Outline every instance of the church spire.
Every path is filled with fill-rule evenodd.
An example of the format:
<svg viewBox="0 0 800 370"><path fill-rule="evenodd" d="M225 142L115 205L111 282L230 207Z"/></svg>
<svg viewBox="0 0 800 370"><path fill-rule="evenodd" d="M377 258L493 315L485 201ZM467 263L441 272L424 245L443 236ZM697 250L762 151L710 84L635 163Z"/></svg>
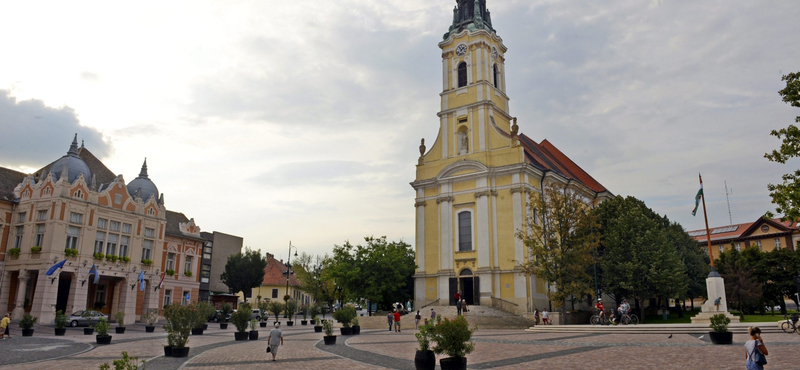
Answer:
<svg viewBox="0 0 800 370"><path fill-rule="evenodd" d="M146 159L145 157L139 176L139 178L148 178L147 167Z"/></svg>
<svg viewBox="0 0 800 370"><path fill-rule="evenodd" d="M454 10L453 23L450 27L448 32L443 36L446 40L451 34L460 32L464 29L475 31L481 29L485 29L490 32L494 32L491 21L490 13L486 7L486 0L456 0L457 4Z"/></svg>
<svg viewBox="0 0 800 370"><path fill-rule="evenodd" d="M73 156L78 156L77 136L77 133L76 133L67 154Z"/></svg>

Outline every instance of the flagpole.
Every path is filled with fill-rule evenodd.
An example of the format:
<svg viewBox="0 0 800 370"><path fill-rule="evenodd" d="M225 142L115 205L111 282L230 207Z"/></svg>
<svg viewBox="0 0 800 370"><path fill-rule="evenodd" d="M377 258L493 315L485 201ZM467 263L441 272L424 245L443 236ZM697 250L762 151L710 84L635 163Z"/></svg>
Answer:
<svg viewBox="0 0 800 370"><path fill-rule="evenodd" d="M711 241L709 228L708 224L706 208L704 196L705 191L703 191L701 195L702 202L705 222L708 249L710 260L710 265L714 271L714 261ZM699 173L699 178L702 189L702 177Z"/></svg>

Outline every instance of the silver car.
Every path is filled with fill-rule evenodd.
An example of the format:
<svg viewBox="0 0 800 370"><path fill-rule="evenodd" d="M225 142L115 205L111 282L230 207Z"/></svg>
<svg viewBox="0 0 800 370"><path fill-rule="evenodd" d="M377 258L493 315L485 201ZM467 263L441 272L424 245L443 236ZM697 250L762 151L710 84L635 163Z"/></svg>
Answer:
<svg viewBox="0 0 800 370"><path fill-rule="evenodd" d="M88 326L90 317L92 323L96 323L102 318L108 320L108 316L100 312L92 310L86 311L77 311L72 314L67 318L68 322L71 327L84 326ZM84 317L85 312L89 317Z"/></svg>

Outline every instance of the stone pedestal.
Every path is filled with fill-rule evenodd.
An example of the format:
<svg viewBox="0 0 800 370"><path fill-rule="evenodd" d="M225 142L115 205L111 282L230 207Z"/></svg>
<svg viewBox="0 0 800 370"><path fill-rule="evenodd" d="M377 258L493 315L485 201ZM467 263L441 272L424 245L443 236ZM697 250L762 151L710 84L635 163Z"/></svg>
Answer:
<svg viewBox="0 0 800 370"><path fill-rule="evenodd" d="M739 323L739 318L729 313L727 307L727 300L725 291L724 280L713 268L709 276L706 280L708 297L707 301L702 305L702 309L700 313L692 318L692 324L703 324L710 325L710 318L717 314L725 314L729 319L730 317L732 323ZM714 303L719 299L719 305Z"/></svg>

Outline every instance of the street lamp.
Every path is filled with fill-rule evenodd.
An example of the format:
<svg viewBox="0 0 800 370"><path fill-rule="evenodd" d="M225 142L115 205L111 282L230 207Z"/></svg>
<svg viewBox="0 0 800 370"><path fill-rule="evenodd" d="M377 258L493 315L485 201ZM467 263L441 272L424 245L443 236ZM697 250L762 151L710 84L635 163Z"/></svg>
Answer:
<svg viewBox="0 0 800 370"><path fill-rule="evenodd" d="M293 247L290 240L289 247L289 252L287 258L287 265L286 263L287 270L285 271L286 277L286 291L285 296L289 296L289 280L290 274L294 273L291 269L290 259L291 255L292 248L294 248L295 252L294 256L297 256L297 249L294 245ZM288 300L285 301L288 303Z"/></svg>

